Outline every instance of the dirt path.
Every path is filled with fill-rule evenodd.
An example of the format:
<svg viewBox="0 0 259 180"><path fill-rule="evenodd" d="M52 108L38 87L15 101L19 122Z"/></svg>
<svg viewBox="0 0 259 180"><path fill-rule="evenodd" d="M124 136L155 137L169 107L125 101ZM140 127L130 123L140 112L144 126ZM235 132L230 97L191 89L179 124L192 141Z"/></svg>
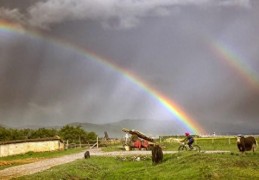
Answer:
<svg viewBox="0 0 259 180"><path fill-rule="evenodd" d="M74 161L78 159L82 159L84 156L84 152L82 152L77 154L62 156L62 157L47 159L32 163L16 166L4 169L5 170L0 170L0 179L3 180L11 179L13 178L22 176L32 174L43 171L55 166L67 163ZM151 151L125 151L107 152L103 152L99 149L93 149L88 151L90 151L90 156L114 156L133 155L151 155ZM230 151L206 151L203 153L225 153ZM170 154L177 153L177 151L163 151L164 154Z"/></svg>

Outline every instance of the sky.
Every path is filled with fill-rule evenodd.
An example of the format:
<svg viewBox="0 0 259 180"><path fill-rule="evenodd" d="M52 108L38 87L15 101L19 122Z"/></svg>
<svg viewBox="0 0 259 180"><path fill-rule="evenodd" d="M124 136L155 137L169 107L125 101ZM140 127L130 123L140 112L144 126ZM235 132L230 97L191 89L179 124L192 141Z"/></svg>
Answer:
<svg viewBox="0 0 259 180"><path fill-rule="evenodd" d="M259 2L255 0L94 0L22 0L0 0L0 22L15 25L15 28L7 29L0 28L0 124L12 127L29 126L50 126L63 125L74 122L85 122L101 124L120 121L125 119L158 121L167 120L179 122L172 128L172 132L176 132L187 124L180 122L179 117L167 108L158 96L159 95L175 103L185 115L194 121L208 133L239 132L259 132L259 20Z"/></svg>

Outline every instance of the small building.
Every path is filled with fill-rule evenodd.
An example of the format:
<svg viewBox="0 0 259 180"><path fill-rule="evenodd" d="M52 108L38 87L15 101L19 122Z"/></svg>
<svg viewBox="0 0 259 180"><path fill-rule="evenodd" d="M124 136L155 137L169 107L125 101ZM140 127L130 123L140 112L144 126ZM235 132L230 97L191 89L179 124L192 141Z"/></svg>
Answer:
<svg viewBox="0 0 259 180"><path fill-rule="evenodd" d="M64 142L58 137L54 137L56 138L46 138L34 139L20 140L12 141L0 142L0 157L10 156L12 155L23 154L31 151L34 152L57 151L55 150L64 150Z"/></svg>

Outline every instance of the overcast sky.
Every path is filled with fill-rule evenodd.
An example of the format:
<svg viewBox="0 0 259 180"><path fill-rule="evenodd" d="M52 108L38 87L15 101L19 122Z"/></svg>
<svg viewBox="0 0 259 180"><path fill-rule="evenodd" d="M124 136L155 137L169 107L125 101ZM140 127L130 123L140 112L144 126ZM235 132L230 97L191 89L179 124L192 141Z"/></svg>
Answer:
<svg viewBox="0 0 259 180"><path fill-rule="evenodd" d="M259 1L241 0L93 0L0 0L0 18L20 25L26 33L9 32L0 30L0 124L11 126L38 125L48 126L65 124L75 122L105 123L119 121L125 119L149 119L153 121L177 119L165 107L140 87L126 78L119 72L109 67L100 61L90 59L82 54L75 48L66 48L62 42L68 42L71 47L80 47L92 52L120 68L133 74L151 87L178 104L187 115L196 120L207 132L226 132L247 130L259 132L259 24ZM32 35L32 31L38 32L38 36ZM172 132L178 129L172 126ZM254 80L252 84L249 80Z"/></svg>

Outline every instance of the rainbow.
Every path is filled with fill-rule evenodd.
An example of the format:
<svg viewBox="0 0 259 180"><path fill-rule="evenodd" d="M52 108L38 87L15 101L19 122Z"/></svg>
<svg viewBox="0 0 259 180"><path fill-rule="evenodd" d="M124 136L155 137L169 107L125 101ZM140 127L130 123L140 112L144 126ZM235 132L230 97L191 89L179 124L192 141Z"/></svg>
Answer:
<svg viewBox="0 0 259 180"><path fill-rule="evenodd" d="M243 58L235 52L234 52L233 48L230 48L227 44L220 41L213 41L213 42L211 45L211 49L218 57L220 59L227 63L233 69L243 78L246 83L247 83L256 90L258 91L259 89L259 80L256 74L252 69L252 68L248 66L248 64L244 62Z"/></svg>
<svg viewBox="0 0 259 180"><path fill-rule="evenodd" d="M135 75L113 63L107 59L91 51L74 44L72 44L66 41L52 37L48 35L47 36L32 29L25 29L20 26L16 25L16 24L5 21L0 21L0 37L2 31L12 32L17 33L21 33L31 36L29 37L34 37L42 39L46 39L52 43L53 43L68 49L68 50L72 50L78 53L84 57L92 60L98 63L106 68L108 68L120 74L126 79L143 90L155 99L171 113L175 117L184 125L186 131L189 131L194 134L203 134L207 132L193 119L188 116L176 103L160 93Z"/></svg>

